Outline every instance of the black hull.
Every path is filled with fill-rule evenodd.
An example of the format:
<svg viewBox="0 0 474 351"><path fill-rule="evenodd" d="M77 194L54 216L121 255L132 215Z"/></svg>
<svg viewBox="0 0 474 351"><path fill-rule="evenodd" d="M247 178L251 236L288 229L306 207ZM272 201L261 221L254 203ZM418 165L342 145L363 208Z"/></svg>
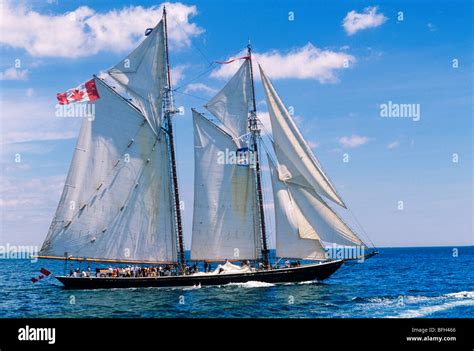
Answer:
<svg viewBox="0 0 474 351"><path fill-rule="evenodd" d="M68 289L92 289L125 288L160 287L175 287L224 285L230 283L243 283L251 281L257 281L271 283L285 283L309 281L315 280L320 281L326 279L339 269L344 262L340 260L316 264L308 265L292 268L286 268L255 272L230 274L192 276L194 275L180 276L146 277L128 278L88 277L77 277L59 276L55 277Z"/></svg>

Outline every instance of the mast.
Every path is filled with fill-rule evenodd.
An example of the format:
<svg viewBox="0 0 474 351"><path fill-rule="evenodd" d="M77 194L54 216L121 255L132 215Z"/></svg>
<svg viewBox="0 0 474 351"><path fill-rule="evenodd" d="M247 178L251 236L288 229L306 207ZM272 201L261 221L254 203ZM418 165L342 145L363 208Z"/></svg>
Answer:
<svg viewBox="0 0 474 351"><path fill-rule="evenodd" d="M164 5L163 10L163 16L165 40L165 47L167 71L167 80L168 86L165 92L164 105L164 116L168 135L169 147L169 152L171 167L171 174L173 185L174 201L176 232L178 240L178 248L177 248L180 266L181 270L184 270L185 261L184 252L183 233L180 203L178 184L176 163L174 141L172 119L172 115L177 112L174 108L172 90L169 59L167 27L166 8Z"/></svg>
<svg viewBox="0 0 474 351"><path fill-rule="evenodd" d="M264 268L269 268L269 263L267 242L265 222L263 200L263 195L261 181L261 172L259 156L258 143L260 136L260 130L258 126L255 94L252 61L252 54L251 56L252 48L250 42L247 47L248 49L248 57L250 65L251 85L253 109L250 111L249 122L249 128L251 133L252 147L255 159L256 186L257 194L258 211L259 219L259 224L262 247L261 254L262 252L262 259Z"/></svg>

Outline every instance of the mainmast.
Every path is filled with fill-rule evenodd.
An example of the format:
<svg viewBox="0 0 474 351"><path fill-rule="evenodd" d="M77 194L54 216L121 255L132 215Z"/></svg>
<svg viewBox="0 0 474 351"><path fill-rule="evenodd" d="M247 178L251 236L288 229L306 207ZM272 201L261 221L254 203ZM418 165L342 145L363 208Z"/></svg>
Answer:
<svg viewBox="0 0 474 351"><path fill-rule="evenodd" d="M269 267L269 260L268 256L269 252L267 245L266 231L264 214L263 195L261 181L261 172L259 156L258 143L260 136L260 129L258 125L255 94L251 51L252 52L251 44L249 43L247 47L248 49L248 57L250 66L251 84L252 98L253 108L250 112L249 121L249 129L251 133L251 137L252 149L254 156L255 165L256 183L257 198L259 222L259 226L261 238L262 250L261 250L264 269Z"/></svg>
<svg viewBox="0 0 474 351"><path fill-rule="evenodd" d="M171 174L173 185L175 215L176 233L178 241L178 246L177 248L180 266L183 271L185 263L182 222L178 184L176 163L173 132L172 115L177 112L174 108L171 79L168 46L167 22L166 13L166 7L163 7L163 20L164 24L165 46L167 73L167 88L166 88L163 102L164 106L164 116L169 145L169 152L171 167Z"/></svg>

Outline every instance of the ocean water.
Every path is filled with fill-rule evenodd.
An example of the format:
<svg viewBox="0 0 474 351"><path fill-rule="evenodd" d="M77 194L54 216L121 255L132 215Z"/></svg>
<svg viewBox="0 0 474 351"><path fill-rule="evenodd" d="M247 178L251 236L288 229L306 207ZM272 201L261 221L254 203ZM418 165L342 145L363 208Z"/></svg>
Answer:
<svg viewBox="0 0 474 351"><path fill-rule="evenodd" d="M40 260L34 264L28 260L0 260L0 317L64 317L68 318L95 317L150 317L154 318L187 317L232 317L344 318L447 318L474 317L474 247L458 247L458 257L453 257L453 247L436 248L404 248L380 249L380 254L361 264L354 262L346 264L329 279L321 283L305 282L294 284L271 284L260 282L251 282L243 284L232 284L214 287L118 289L106 290L64 290L52 275L33 284L29 278L37 276L41 266L59 275L64 272L64 263L59 261Z"/></svg>

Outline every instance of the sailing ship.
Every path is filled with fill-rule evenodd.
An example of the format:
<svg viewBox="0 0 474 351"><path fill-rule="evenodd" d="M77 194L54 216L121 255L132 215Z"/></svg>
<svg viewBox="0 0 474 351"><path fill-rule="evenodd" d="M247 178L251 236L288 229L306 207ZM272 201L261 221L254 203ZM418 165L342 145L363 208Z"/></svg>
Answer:
<svg viewBox="0 0 474 351"><path fill-rule="evenodd" d="M271 148L266 149L273 191L275 218L276 256L282 259L302 260L308 264L280 268L270 256L266 223L266 207L262 186L262 135L256 107L251 45L238 71L215 97L205 105L216 121L193 109L195 160L194 206L190 261L228 262L212 272L190 274L186 272L181 205L179 191L172 119L176 112L171 82L168 46L166 8L162 20L152 29L147 30L145 38L133 52L105 73L107 78L94 76L97 95L94 119L84 119L58 208L40 252L39 258L137 265L170 265L177 268L173 275L146 277L55 276L67 288L112 288L217 285L255 281L272 282L297 282L326 279L342 266L344 259L327 259L325 243L369 248L326 202L331 201L342 208L346 207L261 67L260 72L269 112L272 130ZM235 152L237 162L227 162L221 155ZM243 266L233 265L231 261L247 262Z"/></svg>

